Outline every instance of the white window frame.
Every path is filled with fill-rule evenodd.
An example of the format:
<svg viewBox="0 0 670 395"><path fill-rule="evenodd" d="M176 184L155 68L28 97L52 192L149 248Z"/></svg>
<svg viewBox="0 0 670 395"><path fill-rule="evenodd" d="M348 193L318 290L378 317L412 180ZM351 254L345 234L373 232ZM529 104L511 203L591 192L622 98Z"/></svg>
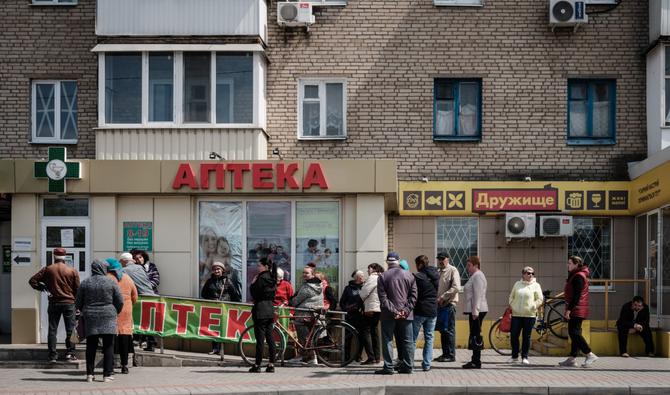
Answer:
<svg viewBox="0 0 670 395"><path fill-rule="evenodd" d="M51 144L55 143L62 144L76 144L79 139L62 139L61 136L61 109L60 111L61 97L60 95L62 82L73 82L77 84L76 80L33 80L31 83L31 143L36 144ZM37 121L36 112L37 106L36 85L49 84L54 85L54 137L37 137ZM77 118L75 121L77 129L77 136L79 136L78 113L77 111ZM77 95L76 99L78 104L79 91L77 86Z"/></svg>
<svg viewBox="0 0 670 395"><path fill-rule="evenodd" d="M666 74L666 59L668 58L667 53L670 49L670 44L662 47L661 62L661 74L663 77L661 85L661 94L660 96L662 105L661 114L662 112L661 121L661 126L664 130L670 127L670 122L667 118L668 111L668 107L670 104L666 102L666 98L667 92L665 92L666 87L666 83L670 78L670 74Z"/></svg>
<svg viewBox="0 0 670 395"><path fill-rule="evenodd" d="M78 4L78 0L70 0L66 2L63 2L59 0L32 0L32 5L39 6L71 6L76 5Z"/></svg>
<svg viewBox="0 0 670 395"><path fill-rule="evenodd" d="M434 6L454 6L475 7L483 7L486 0L434 0Z"/></svg>
<svg viewBox="0 0 670 395"><path fill-rule="evenodd" d="M297 138L300 140L343 140L347 138L347 80L343 78L308 78L304 79L300 79L298 85L298 113ZM343 131L342 135L336 136L331 136L326 134L326 121L327 117L326 110L327 105L326 100L326 85L331 83L341 83L343 91ZM318 85L320 109L320 129L319 136L305 136L302 129L303 125L302 121L303 117L304 90L305 85ZM313 99L306 99L309 101L315 100Z"/></svg>
<svg viewBox="0 0 670 395"><path fill-rule="evenodd" d="M107 123L105 111L105 62L106 52L100 52L98 60L98 129L121 129L176 128L191 129L195 128L218 129L238 129L261 128L266 126L259 121L265 119L265 87L266 69L262 54L254 51L252 65L253 80L252 87L253 92L252 123L216 123L216 53L224 53L228 51L202 51L194 50L194 52L210 52L211 71L210 84L210 109L209 122L185 123L183 111L184 87L184 81L183 50L159 50L155 52L172 52L174 64L173 71L173 122L149 122L149 53L154 51L130 51L119 51L127 53L137 52L142 54L142 106L141 123L130 124L126 123ZM117 52L107 52L113 54Z"/></svg>

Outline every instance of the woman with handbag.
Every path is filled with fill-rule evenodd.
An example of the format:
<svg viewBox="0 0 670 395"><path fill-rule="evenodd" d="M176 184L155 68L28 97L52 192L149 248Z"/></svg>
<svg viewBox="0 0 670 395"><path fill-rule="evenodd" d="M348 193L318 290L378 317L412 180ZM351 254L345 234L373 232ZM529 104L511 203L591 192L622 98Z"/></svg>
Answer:
<svg viewBox="0 0 670 395"><path fill-rule="evenodd" d="M522 332L522 339L521 352L522 364L529 365L528 355L530 347L531 335L533 327L535 323L538 311L542 304L544 299L540 284L536 281L534 269L529 266L523 268L522 273L522 279L516 282L509 296L509 307L512 313L511 324L510 339L512 351L512 355L508 362L513 363L518 362L519 352L519 336Z"/></svg>
<svg viewBox="0 0 670 395"><path fill-rule="evenodd" d="M368 264L368 278L364 283L359 294L363 302L363 314L361 326L361 337L363 340L362 344L367 355L367 359L361 365L379 364L381 358L380 337L378 327L381 312L380 303L377 291L377 287L379 274L384 273L384 268L377 263Z"/></svg>
<svg viewBox="0 0 670 395"><path fill-rule="evenodd" d="M239 297L237 289L230 276L225 273L225 265L221 262L216 261L211 264L211 276L205 283L201 291L201 296L203 299L223 301L230 301L239 302L241 298ZM222 355L221 343L217 342L212 342L212 351L208 354L213 355Z"/></svg>
<svg viewBox="0 0 670 395"><path fill-rule="evenodd" d="M468 281L463 288L464 292L464 314L468 315L469 319L469 335L468 348L473 351L471 361L461 366L465 369L481 369L481 351L483 347L483 339L481 335L481 327L485 316L488 311L488 306L486 297L487 285L486 277L480 268L480 261L478 256L470 256L466 262L466 269L469 275Z"/></svg>

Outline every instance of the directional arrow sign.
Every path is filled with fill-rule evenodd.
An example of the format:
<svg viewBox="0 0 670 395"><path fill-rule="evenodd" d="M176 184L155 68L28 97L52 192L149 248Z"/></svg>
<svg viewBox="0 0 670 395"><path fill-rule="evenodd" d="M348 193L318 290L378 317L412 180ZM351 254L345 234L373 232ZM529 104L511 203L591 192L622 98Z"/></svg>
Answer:
<svg viewBox="0 0 670 395"><path fill-rule="evenodd" d="M30 255L26 255L16 254L13 258L13 260L17 266L28 266L31 264L31 260Z"/></svg>

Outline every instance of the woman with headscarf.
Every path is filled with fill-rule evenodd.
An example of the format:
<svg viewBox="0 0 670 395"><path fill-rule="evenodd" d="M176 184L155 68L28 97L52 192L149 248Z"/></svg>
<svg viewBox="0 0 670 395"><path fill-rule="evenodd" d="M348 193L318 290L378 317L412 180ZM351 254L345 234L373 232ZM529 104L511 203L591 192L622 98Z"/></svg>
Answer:
<svg viewBox="0 0 670 395"><path fill-rule="evenodd" d="M103 343L103 382L113 381L113 370L114 356L113 351L114 337L117 333L117 316L123 309L124 301L119 286L116 281L106 275L107 271L107 264L95 259L91 265L91 276L81 283L76 296L75 306L80 311L85 323L86 349L86 368L87 372L86 381L91 383L94 379L95 356L99 338Z"/></svg>
<svg viewBox="0 0 670 395"><path fill-rule="evenodd" d="M260 372L264 348L264 342L268 343L269 357L268 355L269 362L266 368L266 372L274 373L275 351L275 344L272 334L273 322L274 314L273 303L277 286L277 268L270 259L264 257L260 259L257 265L259 273L254 279L250 287L251 295L253 299L252 317L254 324L254 332L256 339L256 344L255 363L249 370L249 372L256 373Z"/></svg>
<svg viewBox="0 0 670 395"><path fill-rule="evenodd" d="M110 258L107 260L108 266L108 275L118 281L119 287L124 300L123 308L117 319L117 335L114 343L115 353L120 354L121 370L122 374L129 374L128 363L128 358L130 353L134 354L133 339L133 304L137 301L138 297L137 289L133 281L124 271L120 263L116 259Z"/></svg>

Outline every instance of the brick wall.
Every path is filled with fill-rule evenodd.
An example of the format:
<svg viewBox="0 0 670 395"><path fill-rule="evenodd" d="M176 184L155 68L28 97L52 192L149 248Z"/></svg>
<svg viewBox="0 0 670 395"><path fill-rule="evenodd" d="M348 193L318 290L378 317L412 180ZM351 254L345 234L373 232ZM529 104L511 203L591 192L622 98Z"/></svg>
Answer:
<svg viewBox="0 0 670 395"><path fill-rule="evenodd" d="M80 0L78 6L32 6L30 0L3 0L0 16L0 100L0 135L3 141L0 145L0 159L47 157L47 145L31 143L31 81L37 79L77 79L78 95L78 124L79 144L68 146L68 156L75 158L95 158L95 142L93 128L97 126L97 56L89 51L96 45L95 30L95 0Z"/></svg>
<svg viewBox="0 0 670 395"><path fill-rule="evenodd" d="M526 174L541 179L626 179L625 162L643 157L646 149L645 90L645 62L642 53L647 44L647 2L625 2L609 13L590 16L590 22L575 32L562 30L553 34L548 26L548 1L487 0L485 7L434 7L431 0L369 1L349 1L348 6L315 9L316 21L309 33L297 28L284 31L276 24L276 5L269 5L268 131L271 137L268 149L280 148L285 158L399 158L399 179L410 180L425 176L433 179L519 179ZM609 76L617 79L617 144L613 146L575 147L566 145L567 77ZM436 142L432 141L433 83L436 76L471 76L483 78L483 139L478 143ZM296 140L297 110L297 78L317 76L346 77L348 85L348 137L346 141L300 141Z"/></svg>

